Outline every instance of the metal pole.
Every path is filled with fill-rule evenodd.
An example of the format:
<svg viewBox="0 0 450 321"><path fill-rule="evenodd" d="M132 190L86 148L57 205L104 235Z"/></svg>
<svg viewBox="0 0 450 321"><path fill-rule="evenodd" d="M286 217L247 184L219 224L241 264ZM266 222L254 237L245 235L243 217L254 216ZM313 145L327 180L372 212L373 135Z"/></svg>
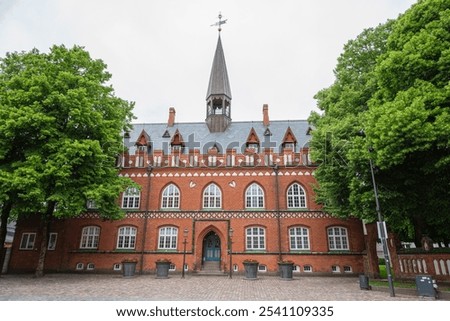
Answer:
<svg viewBox="0 0 450 321"><path fill-rule="evenodd" d="M393 281L391 271L390 262L387 244L387 238L385 234L385 229L381 226L379 226L380 235L383 248L383 251L388 279L390 294L391 298L395 296ZM382 225L383 221L378 196L378 192L376 183L375 178L372 159L369 159L371 172L372 180L374 191L376 206L376 211L378 215L378 220Z"/></svg>
<svg viewBox="0 0 450 321"><path fill-rule="evenodd" d="M230 226L229 233L229 238L230 242L229 249L229 278L232 279L232 274L233 270L232 263L232 242L233 230Z"/></svg>
<svg viewBox="0 0 450 321"><path fill-rule="evenodd" d="M183 245L184 243L183 254L182 272L182 274L181 278L185 278L185 265L186 251L187 237L188 231L186 228L184 231L184 238Z"/></svg>

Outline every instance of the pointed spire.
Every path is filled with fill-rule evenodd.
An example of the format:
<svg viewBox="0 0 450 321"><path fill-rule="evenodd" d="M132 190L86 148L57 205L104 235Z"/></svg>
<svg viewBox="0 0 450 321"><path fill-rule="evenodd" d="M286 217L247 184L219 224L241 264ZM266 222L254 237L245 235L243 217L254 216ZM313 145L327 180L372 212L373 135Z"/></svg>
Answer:
<svg viewBox="0 0 450 321"><path fill-rule="evenodd" d="M207 99L212 95L224 95L231 100L231 92L225 60L224 52L222 46L220 34L219 35L217 45L212 66L208 88L206 98Z"/></svg>

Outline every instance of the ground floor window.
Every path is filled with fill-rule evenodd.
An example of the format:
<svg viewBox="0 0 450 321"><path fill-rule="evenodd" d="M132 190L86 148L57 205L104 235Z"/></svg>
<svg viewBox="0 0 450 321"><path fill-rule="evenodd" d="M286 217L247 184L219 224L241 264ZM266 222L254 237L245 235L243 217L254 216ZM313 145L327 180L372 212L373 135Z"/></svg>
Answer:
<svg viewBox="0 0 450 321"><path fill-rule="evenodd" d="M88 227L84 227L82 231L82 235L80 244L80 248L83 249L96 249L98 246L100 230L100 228L96 226L86 226Z"/></svg>
<svg viewBox="0 0 450 321"><path fill-rule="evenodd" d="M19 249L24 250L30 250L34 249L34 246L36 237L36 233L23 233Z"/></svg>
<svg viewBox="0 0 450 321"><path fill-rule="evenodd" d="M177 247L177 237L178 229L175 227L161 227L159 231L159 249L176 249Z"/></svg>
<svg viewBox="0 0 450 321"><path fill-rule="evenodd" d="M265 229L261 227L251 227L246 229L246 249L249 250L264 250L265 248Z"/></svg>
<svg viewBox="0 0 450 321"><path fill-rule="evenodd" d="M135 249L136 233L137 229L133 227L127 226L119 228L117 246L118 249Z"/></svg>
<svg viewBox="0 0 450 321"><path fill-rule="evenodd" d="M348 244L347 229L342 227L332 227L328 228L328 233L329 249L332 250L347 250L349 249Z"/></svg>

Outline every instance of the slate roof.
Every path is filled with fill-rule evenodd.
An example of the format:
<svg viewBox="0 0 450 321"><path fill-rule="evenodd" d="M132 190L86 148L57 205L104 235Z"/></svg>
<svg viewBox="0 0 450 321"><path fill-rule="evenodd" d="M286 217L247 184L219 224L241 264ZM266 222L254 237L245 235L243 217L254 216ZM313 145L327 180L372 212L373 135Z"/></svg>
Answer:
<svg viewBox="0 0 450 321"><path fill-rule="evenodd" d="M205 122L197 122L175 123L173 127L168 127L166 123L161 123L133 124L133 130L129 133L130 137L125 143L128 148L130 153L134 153L134 145L138 139L143 129L147 133L151 142L153 150L163 149L167 155L170 147L170 142L177 129L182 136L184 141L186 154L191 148L199 149L202 154L207 152L215 143L218 148L220 153L224 153L228 149L233 149L239 152L244 150L248 136L253 127L260 140L260 148L273 147L277 152L281 146L283 138L288 128L292 130L297 140L296 147L296 153L303 147L308 147L310 136L307 134L310 126L307 120L276 120L270 122L269 126L264 126L262 121L240 121L232 122L224 132L210 132ZM170 134L170 137L162 137L166 131ZM267 128L272 135L268 135Z"/></svg>

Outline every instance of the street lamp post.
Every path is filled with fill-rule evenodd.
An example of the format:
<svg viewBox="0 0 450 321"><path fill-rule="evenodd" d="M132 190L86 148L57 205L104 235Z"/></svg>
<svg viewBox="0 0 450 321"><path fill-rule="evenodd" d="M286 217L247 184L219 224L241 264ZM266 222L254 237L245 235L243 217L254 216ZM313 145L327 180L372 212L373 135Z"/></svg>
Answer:
<svg viewBox="0 0 450 321"><path fill-rule="evenodd" d="M232 228L230 226L229 233L229 241L230 239L229 248L229 277L231 280L232 276L233 269L232 264L232 240L233 232L234 232Z"/></svg>
<svg viewBox="0 0 450 321"><path fill-rule="evenodd" d="M374 191L376 206L376 210L378 217L378 227L379 235L381 239L382 245L388 279L389 288L391 297L394 297L395 295L392 276L391 271L390 262L387 244L387 238L386 231L381 212L378 196L378 192L376 183L375 179L373 162L371 158L369 158L372 180ZM371 150L368 151L371 152Z"/></svg>
<svg viewBox="0 0 450 321"><path fill-rule="evenodd" d="M188 230L189 229L185 228L183 233L184 237L184 241L183 242L184 246L183 251L183 256L182 273L182 278L185 278L185 266L186 250L187 238L188 234Z"/></svg>

